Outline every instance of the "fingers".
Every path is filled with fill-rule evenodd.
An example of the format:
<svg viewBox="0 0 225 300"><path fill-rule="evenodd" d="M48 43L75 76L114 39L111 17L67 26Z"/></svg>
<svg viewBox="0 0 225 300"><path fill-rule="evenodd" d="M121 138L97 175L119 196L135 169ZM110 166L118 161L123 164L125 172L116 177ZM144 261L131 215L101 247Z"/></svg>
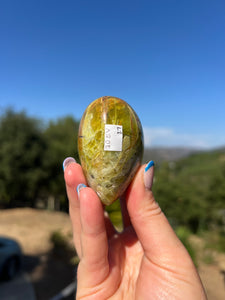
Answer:
<svg viewBox="0 0 225 300"><path fill-rule="evenodd" d="M73 231L74 242L77 253L80 259L81 255L80 233L81 232L80 215L80 204L78 200L76 189L79 183L87 184L81 166L75 162L76 161L72 158L69 158L65 159L63 164L64 168L64 175L66 186L67 194L69 201L69 211L71 219Z"/></svg>
<svg viewBox="0 0 225 300"><path fill-rule="evenodd" d="M162 212L158 204L155 200L151 189L153 180L154 164L155 163L151 162L149 164L141 167L135 177L127 192L127 207L132 224L141 243L146 256L150 259L155 259L155 262L160 263L157 259L164 260L168 259L168 255L176 255L178 247L184 249L184 248L171 227L165 216Z"/></svg>
<svg viewBox="0 0 225 300"><path fill-rule="evenodd" d="M105 224L105 220L103 207L96 193L90 188L82 185L78 188L80 207L81 233L81 245L82 257L80 263L80 270L82 270L82 278L85 278L85 286L93 286L98 284L104 280L107 276L109 271L108 254L108 242Z"/></svg>
<svg viewBox="0 0 225 300"><path fill-rule="evenodd" d="M117 232L112 223L107 212L106 211L104 212L105 224L106 230L108 238L109 240L114 234L118 233Z"/></svg>
<svg viewBox="0 0 225 300"><path fill-rule="evenodd" d="M122 216L123 226L124 229L130 226L131 224L130 217L128 212L126 202L126 198L124 194L120 199L120 203Z"/></svg>

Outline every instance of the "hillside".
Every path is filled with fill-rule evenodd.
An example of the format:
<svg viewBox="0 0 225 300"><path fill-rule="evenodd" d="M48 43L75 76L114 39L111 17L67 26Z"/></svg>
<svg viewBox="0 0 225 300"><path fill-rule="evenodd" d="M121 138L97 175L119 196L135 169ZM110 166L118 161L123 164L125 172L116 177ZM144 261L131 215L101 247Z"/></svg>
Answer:
<svg viewBox="0 0 225 300"><path fill-rule="evenodd" d="M191 245L196 249L199 272L207 291L209 300L220 300L225 299L225 288L224 281L225 267L224 263L225 257L225 148L201 152L190 149L173 149L152 149L146 154L151 156L145 160L155 159L156 163L153 190L156 199L171 223L176 228L184 226L190 230ZM69 216L65 213L24 208L17 209L0 210L0 235L6 235L19 241L22 247L24 255L24 269L28 274L34 286L38 300L48 299L56 294L74 279L74 267L65 256L65 250L55 252L51 239L53 232L57 233L56 237L64 236L72 246L72 234ZM109 210L111 216L119 226L120 222L119 207L116 202Z"/></svg>
<svg viewBox="0 0 225 300"><path fill-rule="evenodd" d="M143 163L150 161L148 160L152 160L157 164L159 164L164 161L175 161L188 156L191 154L198 152L200 151L198 150L193 148L177 147L169 147L171 148L165 147L154 147L152 148L147 148L144 150Z"/></svg>
<svg viewBox="0 0 225 300"><path fill-rule="evenodd" d="M143 157L143 161L144 163L150 160L154 160L157 163L161 163L164 161L176 161L181 159L186 158L193 154L205 154L214 156L214 153L224 153L225 151L225 147L222 147L217 149L205 150L201 150L196 148L186 147L155 147L151 148L145 148Z"/></svg>
<svg viewBox="0 0 225 300"><path fill-rule="evenodd" d="M194 233L201 228L208 229L212 226L216 226L218 222L223 222L223 216L218 214L224 209L225 193L225 149L218 149L216 150L192 153L190 153L187 157L171 162L164 162L159 166L156 165L155 180L153 188L157 200L171 221L177 224L181 224L189 227Z"/></svg>

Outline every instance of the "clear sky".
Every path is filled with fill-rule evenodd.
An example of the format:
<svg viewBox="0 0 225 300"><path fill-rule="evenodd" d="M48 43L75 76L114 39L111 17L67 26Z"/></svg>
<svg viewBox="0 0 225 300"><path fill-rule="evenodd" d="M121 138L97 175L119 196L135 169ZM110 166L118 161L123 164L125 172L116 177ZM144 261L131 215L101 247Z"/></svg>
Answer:
<svg viewBox="0 0 225 300"><path fill-rule="evenodd" d="M90 102L101 96L110 95L124 99L133 107L139 116L144 128L146 146L188 146L210 148L225 145L225 0L219 0L79 0L1 0L0 5L0 108L2 112L9 105L17 111L25 109L29 115L47 119L55 119L69 114L79 119Z"/></svg>

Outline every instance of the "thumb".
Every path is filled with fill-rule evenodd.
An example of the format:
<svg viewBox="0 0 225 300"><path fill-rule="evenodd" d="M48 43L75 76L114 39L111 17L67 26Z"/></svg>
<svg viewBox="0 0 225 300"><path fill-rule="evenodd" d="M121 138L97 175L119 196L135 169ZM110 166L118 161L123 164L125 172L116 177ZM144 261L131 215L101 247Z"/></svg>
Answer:
<svg viewBox="0 0 225 300"><path fill-rule="evenodd" d="M151 161L146 165L141 166L133 181L129 187L126 195L127 207L132 224L145 253L148 259L158 264L163 264L169 260L170 261L176 259L177 262L177 254L182 257L183 254L188 255L186 250L176 235L158 204L155 200L151 189L152 185L154 169L154 162Z"/></svg>

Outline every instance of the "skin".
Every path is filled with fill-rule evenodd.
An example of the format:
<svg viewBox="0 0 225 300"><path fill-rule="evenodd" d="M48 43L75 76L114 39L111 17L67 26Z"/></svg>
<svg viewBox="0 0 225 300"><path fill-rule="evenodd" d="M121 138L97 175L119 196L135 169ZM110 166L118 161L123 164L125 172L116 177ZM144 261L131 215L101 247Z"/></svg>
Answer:
<svg viewBox="0 0 225 300"><path fill-rule="evenodd" d="M79 183L87 184L80 165L72 162L65 169L64 173L69 204L69 209L73 230L74 242L80 261L77 276L77 292L76 299L85 299L96 300L115 299L140 300L151 299L155 300L170 299L194 300L207 299L197 271L186 249L177 237L153 196L152 190L144 187L144 171L145 165L141 166L123 198L121 204L124 228L122 232L118 233L111 223L96 193L89 187L81 188L78 196L76 188ZM151 171L153 176L153 166Z"/></svg>

